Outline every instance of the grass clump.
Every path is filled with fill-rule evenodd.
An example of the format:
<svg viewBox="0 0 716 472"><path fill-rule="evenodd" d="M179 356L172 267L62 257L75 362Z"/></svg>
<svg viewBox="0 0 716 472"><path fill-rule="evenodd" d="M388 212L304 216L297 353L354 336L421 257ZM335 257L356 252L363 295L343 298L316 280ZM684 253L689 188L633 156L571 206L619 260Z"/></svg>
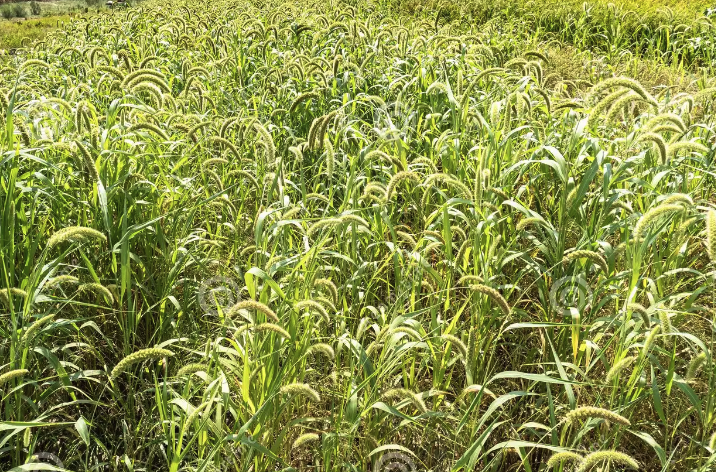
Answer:
<svg viewBox="0 0 716 472"><path fill-rule="evenodd" d="M716 182L713 163L716 38L709 19L643 6L642 17L605 2L541 4L511 0L440 3L415 2L228 0L163 2L148 0L130 8L115 8L40 26L36 37L26 33L33 21L0 23L27 38L0 56L0 386L0 471L32 467L43 451L60 458L68 471L122 464L133 470L166 471L370 470L391 459L410 458L420 470L619 470L699 470L716 461L708 406L716 403L712 344L716 256Z"/></svg>

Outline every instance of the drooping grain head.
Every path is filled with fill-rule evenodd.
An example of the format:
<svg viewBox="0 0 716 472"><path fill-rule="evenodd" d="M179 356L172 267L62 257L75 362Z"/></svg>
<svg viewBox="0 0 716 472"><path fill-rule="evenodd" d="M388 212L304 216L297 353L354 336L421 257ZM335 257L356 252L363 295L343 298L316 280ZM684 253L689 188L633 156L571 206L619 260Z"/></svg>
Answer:
<svg viewBox="0 0 716 472"><path fill-rule="evenodd" d="M113 369L110 375L111 380L119 377L122 373L127 371L132 365L138 363L148 360L159 359L174 356L174 352L161 348L149 348L140 350L129 355L122 359Z"/></svg>
<svg viewBox="0 0 716 472"><path fill-rule="evenodd" d="M631 424L628 419L619 414L603 408L586 406L577 408L569 412L565 417L566 424L573 424L579 421L583 421L592 418L599 418L607 420L613 423L625 426L630 426Z"/></svg>

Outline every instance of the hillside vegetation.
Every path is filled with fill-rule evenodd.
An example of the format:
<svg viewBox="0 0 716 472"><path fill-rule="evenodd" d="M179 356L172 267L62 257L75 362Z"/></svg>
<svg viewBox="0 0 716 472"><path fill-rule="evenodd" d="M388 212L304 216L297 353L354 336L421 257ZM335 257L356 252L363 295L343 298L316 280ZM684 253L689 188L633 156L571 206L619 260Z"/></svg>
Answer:
<svg viewBox="0 0 716 472"><path fill-rule="evenodd" d="M714 29L708 13L647 7L639 13L611 5L490 3L320 2L150 0L138 7L73 19L56 31L0 57L0 450L0 470L141 471L616 471L710 471L716 459L716 368L714 364L716 225Z"/></svg>

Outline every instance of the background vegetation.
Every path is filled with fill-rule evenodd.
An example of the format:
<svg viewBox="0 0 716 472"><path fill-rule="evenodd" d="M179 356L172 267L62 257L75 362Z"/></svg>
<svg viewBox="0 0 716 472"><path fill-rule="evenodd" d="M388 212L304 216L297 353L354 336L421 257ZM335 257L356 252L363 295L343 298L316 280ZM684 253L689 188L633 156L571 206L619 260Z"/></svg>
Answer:
<svg viewBox="0 0 716 472"><path fill-rule="evenodd" d="M579 470L711 471L716 458L714 338L716 245L713 25L702 4L645 4L477 2L446 4L357 0L330 3L223 0L210 3L187 0L105 12L69 20L37 42L31 38L0 58L0 454L1 470L160 471L386 470L399 463L411 470Z"/></svg>
<svg viewBox="0 0 716 472"><path fill-rule="evenodd" d="M0 18L11 21L0 21L0 54L29 44L45 37L47 33L59 28L71 18L82 13L99 13L104 8L104 2L96 0L62 0L53 2L32 0L28 2L7 3L0 5Z"/></svg>

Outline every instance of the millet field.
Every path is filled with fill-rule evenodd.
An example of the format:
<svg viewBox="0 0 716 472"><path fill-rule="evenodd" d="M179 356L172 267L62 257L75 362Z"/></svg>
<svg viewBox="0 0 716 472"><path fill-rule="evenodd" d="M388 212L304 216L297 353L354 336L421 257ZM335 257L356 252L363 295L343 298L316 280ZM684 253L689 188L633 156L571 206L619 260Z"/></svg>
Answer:
<svg viewBox="0 0 716 472"><path fill-rule="evenodd" d="M150 0L75 16L0 52L0 471L175 472L552 472L705 472L716 470L716 6L707 1L574 1L292 0Z"/></svg>

